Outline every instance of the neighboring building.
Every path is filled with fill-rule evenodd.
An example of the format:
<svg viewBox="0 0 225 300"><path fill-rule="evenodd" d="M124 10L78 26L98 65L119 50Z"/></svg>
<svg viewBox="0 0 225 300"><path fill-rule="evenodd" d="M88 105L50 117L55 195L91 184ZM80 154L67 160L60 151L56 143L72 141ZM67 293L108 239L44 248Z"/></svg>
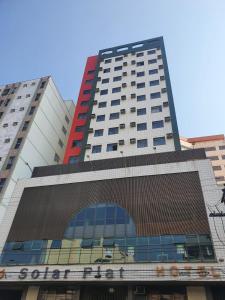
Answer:
<svg viewBox="0 0 225 300"><path fill-rule="evenodd" d="M211 161L215 176L218 185L222 185L225 184L225 139L224 134L219 134L221 135L204 136L200 137L186 138L182 137L180 139L182 150L204 148L206 152L206 155Z"/></svg>
<svg viewBox="0 0 225 300"><path fill-rule="evenodd" d="M98 56L89 57L85 69L70 135L65 156L64 163L76 163L80 161L119 157L180 150L180 144L171 86L163 40L162 37L106 49L100 50Z"/></svg>
<svg viewBox="0 0 225 300"><path fill-rule="evenodd" d="M70 131L71 121L74 111L74 105L72 101L64 101L58 91L51 77L45 77L37 79L0 86L0 225L13 191L18 179L30 177L33 169L36 166L57 164L62 163L69 132Z"/></svg>

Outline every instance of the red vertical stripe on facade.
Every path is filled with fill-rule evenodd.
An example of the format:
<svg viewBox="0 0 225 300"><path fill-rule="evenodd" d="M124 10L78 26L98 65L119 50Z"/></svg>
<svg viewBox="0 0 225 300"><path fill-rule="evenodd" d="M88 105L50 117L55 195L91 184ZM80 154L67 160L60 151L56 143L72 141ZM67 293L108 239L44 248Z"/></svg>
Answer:
<svg viewBox="0 0 225 300"><path fill-rule="evenodd" d="M88 112L90 108L90 100L91 95L89 94L84 94L85 89L86 90L91 90L92 88L92 84L90 84L86 83L86 80L90 80L94 79L95 75L94 73L90 74L88 72L96 69L97 62L98 56L90 56L92 57L88 57L86 64L82 81L78 99L71 128L71 129L67 144L64 159L64 164L67 164L71 156L79 157L81 151L80 147L72 147L73 141L82 141L84 137L84 133L82 132L76 132L76 127L81 126L86 126L88 121L86 117L86 119L78 119L78 115L82 113ZM88 106L81 106L81 102L82 102L86 100L89 104Z"/></svg>

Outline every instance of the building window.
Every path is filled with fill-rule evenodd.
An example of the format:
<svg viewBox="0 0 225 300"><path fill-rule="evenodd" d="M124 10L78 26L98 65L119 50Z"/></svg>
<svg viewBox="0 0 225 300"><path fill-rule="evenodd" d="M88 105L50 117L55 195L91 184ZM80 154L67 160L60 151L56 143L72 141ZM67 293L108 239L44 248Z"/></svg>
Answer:
<svg viewBox="0 0 225 300"><path fill-rule="evenodd" d="M85 82L85 84L91 84L95 81L92 79L87 79Z"/></svg>
<svg viewBox="0 0 225 300"><path fill-rule="evenodd" d="M137 131L147 130L147 123L140 123L138 124L137 125Z"/></svg>
<svg viewBox="0 0 225 300"><path fill-rule="evenodd" d="M61 139L59 139L58 143L61 148L63 148L64 145Z"/></svg>
<svg viewBox="0 0 225 300"><path fill-rule="evenodd" d="M17 149L19 148L21 144L23 139L22 138L18 138L14 148Z"/></svg>
<svg viewBox="0 0 225 300"><path fill-rule="evenodd" d="M83 93L85 95L87 95L91 93L91 90L89 88L88 90L84 90Z"/></svg>
<svg viewBox="0 0 225 300"><path fill-rule="evenodd" d="M146 108L139 108L141 109L137 109L137 116L144 115L146 115Z"/></svg>
<svg viewBox="0 0 225 300"><path fill-rule="evenodd" d="M8 162L6 166L6 169L11 169L12 166L15 158L15 156L10 156Z"/></svg>
<svg viewBox="0 0 225 300"><path fill-rule="evenodd" d="M153 145L156 146L165 145L166 144L165 137L155 137L157 138L153 138Z"/></svg>
<svg viewBox="0 0 225 300"><path fill-rule="evenodd" d="M95 72L95 70L89 70L88 73L88 75L94 74Z"/></svg>
<svg viewBox="0 0 225 300"><path fill-rule="evenodd" d="M32 115L33 114L35 110L35 106L33 106L30 108L29 115Z"/></svg>
<svg viewBox="0 0 225 300"><path fill-rule="evenodd" d="M136 57L140 57L144 56L144 53L142 52L140 52L136 54Z"/></svg>
<svg viewBox="0 0 225 300"><path fill-rule="evenodd" d="M146 100L146 95L141 95L137 96L137 101L142 101Z"/></svg>
<svg viewBox="0 0 225 300"><path fill-rule="evenodd" d="M103 108L107 106L107 102L99 102L98 105L99 108Z"/></svg>
<svg viewBox="0 0 225 300"><path fill-rule="evenodd" d="M162 106L161 105L159 106L155 106L151 107L151 113L155 113L162 112Z"/></svg>
<svg viewBox="0 0 225 300"><path fill-rule="evenodd" d="M104 79L102 80L102 84L109 83L109 78Z"/></svg>
<svg viewBox="0 0 225 300"><path fill-rule="evenodd" d="M40 99L41 93L37 93L35 99L35 101L38 101Z"/></svg>
<svg viewBox="0 0 225 300"><path fill-rule="evenodd" d="M94 135L94 137L104 136L103 135L104 130L102 129L97 129L99 130L95 130Z"/></svg>
<svg viewBox="0 0 225 300"><path fill-rule="evenodd" d="M62 127L62 131L66 136L67 132L67 131L65 127L63 125Z"/></svg>
<svg viewBox="0 0 225 300"><path fill-rule="evenodd" d="M222 167L220 166L213 166L213 170L215 171L220 170L222 170Z"/></svg>
<svg viewBox="0 0 225 300"><path fill-rule="evenodd" d="M24 89L26 86L27 88L27 84L23 84Z"/></svg>
<svg viewBox="0 0 225 300"><path fill-rule="evenodd" d="M117 77L113 77L113 82L120 81L122 80L122 76L115 76Z"/></svg>
<svg viewBox="0 0 225 300"><path fill-rule="evenodd" d="M117 127L111 127L113 128L109 128L108 131L108 135L111 135L118 134L119 130L119 128Z"/></svg>
<svg viewBox="0 0 225 300"><path fill-rule="evenodd" d="M150 59L152 60L148 60L148 64L152 64L157 63L157 59Z"/></svg>
<svg viewBox="0 0 225 300"><path fill-rule="evenodd" d="M17 126L18 124L18 122L13 122L13 126Z"/></svg>
<svg viewBox="0 0 225 300"><path fill-rule="evenodd" d="M118 147L117 143L110 143L112 144L107 144L107 152L113 151L117 151Z"/></svg>
<svg viewBox="0 0 225 300"><path fill-rule="evenodd" d="M29 125L29 121L25 121L23 126L22 131L28 130L27 129Z"/></svg>
<svg viewBox="0 0 225 300"><path fill-rule="evenodd" d="M142 66L144 66L144 61L141 61L136 63L137 67Z"/></svg>
<svg viewBox="0 0 225 300"><path fill-rule="evenodd" d="M24 111L24 107L20 107L19 110L20 111Z"/></svg>
<svg viewBox="0 0 225 300"><path fill-rule="evenodd" d="M6 89L4 89L2 93L2 96L5 96L9 94L10 89L8 88Z"/></svg>
<svg viewBox="0 0 225 300"><path fill-rule="evenodd" d="M82 132L84 130L84 126L76 126L75 128L75 132Z"/></svg>
<svg viewBox="0 0 225 300"><path fill-rule="evenodd" d="M80 104L80 106L85 107L89 106L89 102L87 101L82 101Z"/></svg>
<svg viewBox="0 0 225 300"><path fill-rule="evenodd" d="M5 181L6 183L6 178L0 178L0 193L4 187Z"/></svg>
<svg viewBox="0 0 225 300"><path fill-rule="evenodd" d="M3 129L4 128L8 127L8 123L4 123L3 125Z"/></svg>
<svg viewBox="0 0 225 300"><path fill-rule="evenodd" d="M119 119L119 113L111 113L109 118L110 120Z"/></svg>
<svg viewBox="0 0 225 300"><path fill-rule="evenodd" d="M120 57L116 57L115 59L116 63L118 61L122 61L123 59L123 57L121 55Z"/></svg>
<svg viewBox="0 0 225 300"><path fill-rule="evenodd" d="M225 150L225 145L221 145L223 146L219 146L219 150Z"/></svg>
<svg viewBox="0 0 225 300"><path fill-rule="evenodd" d="M42 81L40 88L41 89L45 87L45 85L46 81Z"/></svg>
<svg viewBox="0 0 225 300"><path fill-rule="evenodd" d="M154 86L159 85L159 80L152 80L154 81L150 81L149 84L150 86Z"/></svg>
<svg viewBox="0 0 225 300"><path fill-rule="evenodd" d="M4 141L4 143L9 143L10 142L10 138L6 138Z"/></svg>
<svg viewBox="0 0 225 300"><path fill-rule="evenodd" d="M103 70L103 73L109 73L110 72L110 68L107 68Z"/></svg>
<svg viewBox="0 0 225 300"><path fill-rule="evenodd" d="M217 156L208 156L209 159L213 161L215 160L219 160L219 157Z"/></svg>
<svg viewBox="0 0 225 300"><path fill-rule="evenodd" d="M105 115L98 115L96 119L97 122L105 121Z"/></svg>
<svg viewBox="0 0 225 300"><path fill-rule="evenodd" d="M107 59L103 62L106 64L111 63L113 61L111 59Z"/></svg>
<svg viewBox="0 0 225 300"><path fill-rule="evenodd" d="M121 92L121 87L114 87L116 88L112 88L112 93L116 93Z"/></svg>
<svg viewBox="0 0 225 300"><path fill-rule="evenodd" d="M92 148L92 153L100 153L102 148L102 145L94 145Z"/></svg>
<svg viewBox="0 0 225 300"><path fill-rule="evenodd" d="M149 70L149 75L157 74L158 73L158 69L151 69L153 70Z"/></svg>
<svg viewBox="0 0 225 300"><path fill-rule="evenodd" d="M30 94L26 94L26 98L29 98L31 95Z"/></svg>
<svg viewBox="0 0 225 300"><path fill-rule="evenodd" d="M114 66L114 71L118 71L122 70L122 66L116 66L115 68Z"/></svg>
<svg viewBox="0 0 225 300"><path fill-rule="evenodd" d="M76 147L80 147L82 144L82 140L73 140L72 143L72 148Z"/></svg>
<svg viewBox="0 0 225 300"><path fill-rule="evenodd" d="M15 111L15 109L11 109L10 112L10 113L14 113Z"/></svg>
<svg viewBox="0 0 225 300"><path fill-rule="evenodd" d="M137 77L140 77L145 76L145 72L144 71L142 72L137 72Z"/></svg>
<svg viewBox="0 0 225 300"><path fill-rule="evenodd" d="M108 94L108 89L104 89L106 90L101 90L100 95L104 95Z"/></svg>
<svg viewBox="0 0 225 300"><path fill-rule="evenodd" d="M148 147L148 140L146 139L139 139L141 140L137 140L137 148L141 148Z"/></svg>
<svg viewBox="0 0 225 300"><path fill-rule="evenodd" d="M163 120L158 120L160 121L153 121L152 124L152 128L155 129L164 127L164 124Z"/></svg>
<svg viewBox="0 0 225 300"><path fill-rule="evenodd" d="M67 115L65 115L65 120L68 125L70 121Z"/></svg>
<svg viewBox="0 0 225 300"><path fill-rule="evenodd" d="M154 92L156 93L151 93L150 96L151 99L156 99L161 97L161 93L159 92Z"/></svg>
<svg viewBox="0 0 225 300"><path fill-rule="evenodd" d="M137 83L137 88L139 89L140 88L144 88L145 87L145 83L144 82L142 83Z"/></svg>
<svg viewBox="0 0 225 300"><path fill-rule="evenodd" d="M156 50L149 50L147 53L149 55L157 53L156 52Z"/></svg>
<svg viewBox="0 0 225 300"><path fill-rule="evenodd" d="M78 119L81 120L86 119L87 115L87 113L81 113L79 114L78 115Z"/></svg>
<svg viewBox="0 0 225 300"><path fill-rule="evenodd" d="M79 162L79 156L70 156L69 159L68 163L69 161L69 164L75 164Z"/></svg>
<svg viewBox="0 0 225 300"><path fill-rule="evenodd" d="M111 102L111 106L115 106L120 105L120 99L115 99L117 100L112 100Z"/></svg>

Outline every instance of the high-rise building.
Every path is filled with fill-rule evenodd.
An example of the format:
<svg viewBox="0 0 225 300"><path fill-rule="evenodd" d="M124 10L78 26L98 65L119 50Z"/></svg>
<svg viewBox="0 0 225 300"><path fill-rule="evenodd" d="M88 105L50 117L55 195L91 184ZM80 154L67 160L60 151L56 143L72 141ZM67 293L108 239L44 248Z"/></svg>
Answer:
<svg viewBox="0 0 225 300"><path fill-rule="evenodd" d="M180 138L182 150L193 149L204 148L206 153L207 159L208 157L211 161L215 176L218 185L224 185L225 183L225 142L224 133L219 135L206 136L187 138L182 137Z"/></svg>
<svg viewBox="0 0 225 300"><path fill-rule="evenodd" d="M34 167L42 165L49 165L62 163L63 158L74 111L74 105L72 101L64 101L50 76L37 79L0 86L0 224L5 212L14 188L18 179L30 177Z"/></svg>
<svg viewBox="0 0 225 300"><path fill-rule="evenodd" d="M89 57L85 69L70 135L64 161L66 163L75 163L79 161L92 160L135 155L180 150L180 144L174 105L163 39L162 37L102 50L100 50L97 56Z"/></svg>

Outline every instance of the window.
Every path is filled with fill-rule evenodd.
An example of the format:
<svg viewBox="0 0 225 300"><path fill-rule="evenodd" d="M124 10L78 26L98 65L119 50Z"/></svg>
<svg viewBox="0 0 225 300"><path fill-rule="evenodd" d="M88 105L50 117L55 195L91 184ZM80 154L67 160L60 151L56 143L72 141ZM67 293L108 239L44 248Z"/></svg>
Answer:
<svg viewBox="0 0 225 300"><path fill-rule="evenodd" d="M120 104L120 99L115 99L117 100L112 100L111 102L111 106L121 105Z"/></svg>
<svg viewBox="0 0 225 300"><path fill-rule="evenodd" d="M159 80L152 80L154 81L150 81L149 84L150 86L154 86L159 85Z"/></svg>
<svg viewBox="0 0 225 300"><path fill-rule="evenodd" d="M18 95L17 99L21 99L23 97L19 96Z"/></svg>
<svg viewBox="0 0 225 300"><path fill-rule="evenodd" d="M116 66L118 67L114 67L114 71L117 71L122 70L122 66Z"/></svg>
<svg viewBox="0 0 225 300"><path fill-rule="evenodd" d="M109 78L104 79L102 80L102 84L109 83Z"/></svg>
<svg viewBox="0 0 225 300"><path fill-rule="evenodd" d="M113 77L113 82L119 81L122 80L122 76L115 76L117 77Z"/></svg>
<svg viewBox="0 0 225 300"><path fill-rule="evenodd" d="M0 192L1 192L3 188L6 181L6 178L0 178Z"/></svg>
<svg viewBox="0 0 225 300"><path fill-rule="evenodd" d="M159 92L154 92L156 93L151 93L150 96L151 99L156 99L161 97L161 93Z"/></svg>
<svg viewBox="0 0 225 300"><path fill-rule="evenodd" d="M110 72L110 68L107 68L103 70L103 73L109 73Z"/></svg>
<svg viewBox="0 0 225 300"><path fill-rule="evenodd" d="M102 148L102 145L96 145L92 147L92 153L100 153Z"/></svg>
<svg viewBox="0 0 225 300"><path fill-rule="evenodd" d="M108 89L103 89L105 90L101 90L100 95L104 95L108 94Z"/></svg>
<svg viewBox="0 0 225 300"><path fill-rule="evenodd" d="M156 52L156 50L149 50L147 53L149 55L157 53Z"/></svg>
<svg viewBox="0 0 225 300"><path fill-rule="evenodd" d="M35 101L38 101L40 99L41 93L37 93L35 99Z"/></svg>
<svg viewBox="0 0 225 300"><path fill-rule="evenodd" d="M75 132L82 132L84 130L84 126L79 126L75 127Z"/></svg>
<svg viewBox="0 0 225 300"><path fill-rule="evenodd" d="M137 72L137 77L140 77L145 76L145 72L144 71L142 72Z"/></svg>
<svg viewBox="0 0 225 300"><path fill-rule="evenodd" d="M4 123L3 125L3 129L4 128L8 127L8 123Z"/></svg>
<svg viewBox="0 0 225 300"><path fill-rule="evenodd" d="M82 101L80 104L80 106L85 107L89 106L89 102L87 101Z"/></svg>
<svg viewBox="0 0 225 300"><path fill-rule="evenodd" d="M112 144L107 144L107 152L113 151L117 151L118 146L117 143L110 143Z"/></svg>
<svg viewBox="0 0 225 300"><path fill-rule="evenodd" d="M68 163L69 161L69 164L75 164L79 162L79 156L70 156L69 159Z"/></svg>
<svg viewBox="0 0 225 300"><path fill-rule="evenodd" d="M137 62L137 64L135 65L140 66L144 66L144 61L140 61L142 62Z"/></svg>
<svg viewBox="0 0 225 300"><path fill-rule="evenodd" d="M119 130L119 128L117 127L112 127L114 128L109 128L108 131L108 135L111 135L118 134Z"/></svg>
<svg viewBox="0 0 225 300"><path fill-rule="evenodd" d="M147 130L147 123L140 123L138 124L137 125L137 131Z"/></svg>
<svg viewBox="0 0 225 300"><path fill-rule="evenodd" d="M105 115L98 115L96 121L98 122L105 121Z"/></svg>
<svg viewBox="0 0 225 300"><path fill-rule="evenodd" d="M136 54L136 57L141 57L145 54L142 52L140 52Z"/></svg>
<svg viewBox="0 0 225 300"><path fill-rule="evenodd" d="M107 102L99 102L98 105L99 108L103 108L107 106Z"/></svg>
<svg viewBox="0 0 225 300"><path fill-rule="evenodd" d="M80 147L82 144L82 140L73 140L72 143L72 148L76 147Z"/></svg>
<svg viewBox="0 0 225 300"><path fill-rule="evenodd" d="M103 62L105 62L105 64L111 63L112 60L111 59L107 59Z"/></svg>
<svg viewBox="0 0 225 300"><path fill-rule="evenodd" d="M4 143L9 143L10 142L10 138L6 138L4 141Z"/></svg>
<svg viewBox="0 0 225 300"><path fill-rule="evenodd" d="M18 124L18 122L13 122L13 126L17 126Z"/></svg>
<svg viewBox="0 0 225 300"><path fill-rule="evenodd" d="M217 156L209 156L208 158L213 161L215 160L219 160L219 157Z"/></svg>
<svg viewBox="0 0 225 300"><path fill-rule="evenodd" d="M64 145L61 139L59 139L58 143L61 148L63 148Z"/></svg>
<svg viewBox="0 0 225 300"><path fill-rule="evenodd" d="M62 127L62 131L66 136L67 132L67 131L65 127L63 125Z"/></svg>
<svg viewBox="0 0 225 300"><path fill-rule="evenodd" d="M62 241L60 240L52 240L51 247L51 249L61 249L61 245Z"/></svg>
<svg viewBox="0 0 225 300"><path fill-rule="evenodd" d="M26 86L27 88L27 84L23 84L24 89Z"/></svg>
<svg viewBox="0 0 225 300"><path fill-rule="evenodd" d="M221 166L213 166L213 170L216 171L217 170L221 170L222 169Z"/></svg>
<svg viewBox="0 0 225 300"><path fill-rule="evenodd" d="M27 129L29 125L29 121L25 121L23 126L22 131L28 130Z"/></svg>
<svg viewBox="0 0 225 300"><path fill-rule="evenodd" d="M164 124L163 120L158 120L160 121L153 121L152 124L152 128L155 129L164 127Z"/></svg>
<svg viewBox="0 0 225 300"><path fill-rule="evenodd" d="M153 144L154 146L165 145L166 144L165 137L155 137L157 138L153 138Z"/></svg>
<svg viewBox="0 0 225 300"><path fill-rule="evenodd" d="M91 93L91 90L89 89L85 90L83 92L84 95L87 95Z"/></svg>
<svg viewBox="0 0 225 300"><path fill-rule="evenodd" d="M6 169L11 169L12 166L15 158L14 156L10 156L8 162L6 166Z"/></svg>
<svg viewBox="0 0 225 300"><path fill-rule="evenodd" d="M35 110L35 106L33 106L30 108L29 115L32 115L33 114Z"/></svg>
<svg viewBox="0 0 225 300"><path fill-rule="evenodd" d="M104 136L103 135L104 130L102 129L97 129L99 130L95 130L94 135L94 137Z"/></svg>
<svg viewBox="0 0 225 300"><path fill-rule="evenodd" d="M149 70L149 75L157 74L158 73L158 69L151 69L153 70Z"/></svg>
<svg viewBox="0 0 225 300"><path fill-rule="evenodd" d="M117 87L112 89L112 93L116 93L121 92L121 87Z"/></svg>
<svg viewBox="0 0 225 300"><path fill-rule="evenodd" d="M65 120L68 125L70 121L69 120L68 116L66 114L65 116Z"/></svg>
<svg viewBox="0 0 225 300"><path fill-rule="evenodd" d="M162 112L162 106L161 105L159 106L155 106L151 107L151 113L155 113Z"/></svg>
<svg viewBox="0 0 225 300"><path fill-rule="evenodd" d="M5 96L9 93L10 89L11 88L6 88L8 89L4 89L2 93L2 96Z"/></svg>
<svg viewBox="0 0 225 300"><path fill-rule="evenodd" d="M146 100L146 96L144 95L140 95L138 96L137 97L137 101L142 101Z"/></svg>
<svg viewBox="0 0 225 300"><path fill-rule="evenodd" d="M145 87L145 83L144 82L142 83L137 83L137 88L144 88Z"/></svg>
<svg viewBox="0 0 225 300"><path fill-rule="evenodd" d="M20 107L19 110L20 111L24 111L24 107Z"/></svg>
<svg viewBox="0 0 225 300"><path fill-rule="evenodd" d="M137 116L144 115L146 115L146 108L139 108L141 109L137 109Z"/></svg>
<svg viewBox="0 0 225 300"><path fill-rule="evenodd" d="M88 73L88 75L94 74L95 72L95 70L89 70Z"/></svg>
<svg viewBox="0 0 225 300"><path fill-rule="evenodd" d="M40 89L44 88L45 86L46 81L43 81L41 84Z"/></svg>
<svg viewBox="0 0 225 300"><path fill-rule="evenodd" d="M79 120L84 119L86 119L87 115L87 113L80 113L79 115L78 113L78 118Z"/></svg>
<svg viewBox="0 0 225 300"><path fill-rule="evenodd" d="M225 145L221 145L223 146L219 146L219 150L225 150Z"/></svg>
<svg viewBox="0 0 225 300"><path fill-rule="evenodd" d="M142 140L137 140L137 148L141 148L148 147L148 140L146 139L140 139Z"/></svg>
<svg viewBox="0 0 225 300"><path fill-rule="evenodd" d="M87 79L85 82L85 84L92 84L94 80L92 79Z"/></svg>
<svg viewBox="0 0 225 300"><path fill-rule="evenodd" d="M116 56L115 61L122 61L123 59L122 55L121 57L117 57Z"/></svg>
<svg viewBox="0 0 225 300"><path fill-rule="evenodd" d="M18 149L19 148L21 144L23 139L22 138L18 138L16 143L14 149Z"/></svg>
<svg viewBox="0 0 225 300"><path fill-rule="evenodd" d="M119 113L111 113L109 118L110 120L119 119Z"/></svg>
<svg viewBox="0 0 225 300"><path fill-rule="evenodd" d="M152 64L157 63L157 59L150 59L152 60L148 60L148 64Z"/></svg>

